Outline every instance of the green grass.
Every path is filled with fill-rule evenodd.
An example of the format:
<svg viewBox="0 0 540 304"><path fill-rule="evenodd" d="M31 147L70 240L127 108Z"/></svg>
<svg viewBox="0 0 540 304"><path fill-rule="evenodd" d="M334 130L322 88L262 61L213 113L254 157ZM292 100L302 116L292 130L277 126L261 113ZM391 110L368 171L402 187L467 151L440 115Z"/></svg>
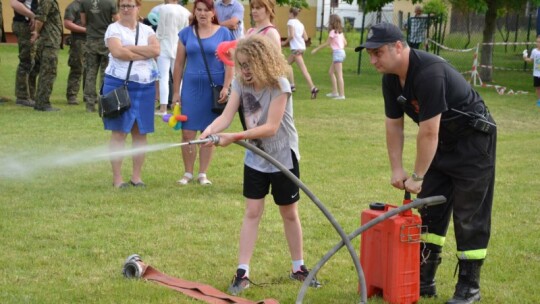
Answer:
<svg viewBox="0 0 540 304"><path fill-rule="evenodd" d="M8 173L0 172L0 303L200 303L157 284L126 280L121 275L122 264L128 255L138 252L147 263L170 275L211 285L225 291L237 265L238 236L244 209L244 201L241 194L243 149L236 145L217 149L208 175L215 185L204 188L194 184L187 187L175 186L183 171L180 150L176 148L147 154L143 175L147 189L112 190L110 166L106 160L65 167L44 166L44 159L65 156L107 145L110 134L104 131L98 115L84 112L84 105L67 106L64 95L67 75L67 50L61 50L59 72L51 101L61 112L43 113L14 105L13 90L17 56L15 45L0 45L0 95L10 97L11 101L0 105L0 168L6 172L6 164L19 161L35 170L24 178L6 177ZM313 56L307 52L305 59L314 81L322 89L318 100L310 100L307 85L295 66L297 91L294 95L295 118L300 138L302 180L323 203L348 234L358 228L360 214L371 202L378 201L401 204L403 194L389 185L390 175L384 137L384 114L379 75L367 67L360 76L356 74L358 54L353 52L354 42L349 41L348 56L344 67L347 101L337 102L323 97L331 90L327 74L331 58L329 48ZM496 190L492 223L492 236L482 276L482 303L538 303L540 296L537 286L540 268L540 221L538 215L540 196L540 182L536 177L540 172L540 108L536 107L529 72L498 75L496 80L502 85L530 91L529 95L499 95L491 88L479 88L499 125ZM294 303L300 286L287 279L290 261L278 210L269 197L252 263L251 277L255 282L272 284L248 289L242 296L251 299L276 298L282 303ZM321 269L318 277L324 284L322 289L307 291L304 303L356 303L358 284L353 264L347 250L342 250ZM340 239L318 208L303 194L300 211L304 232L305 261L310 266L318 262ZM440 297L420 303L442 303L452 295L454 286L455 243L451 227L440 270L437 275ZM149 136L149 144L179 143L181 134L156 119L156 132ZM405 162L407 169L413 168L416 127L407 119ZM129 179L132 161L128 157L124 164L124 178ZM370 299L369 303L382 303L381 299ZM359 239L352 241L358 251ZM239 129L239 123L235 122L231 129Z"/></svg>

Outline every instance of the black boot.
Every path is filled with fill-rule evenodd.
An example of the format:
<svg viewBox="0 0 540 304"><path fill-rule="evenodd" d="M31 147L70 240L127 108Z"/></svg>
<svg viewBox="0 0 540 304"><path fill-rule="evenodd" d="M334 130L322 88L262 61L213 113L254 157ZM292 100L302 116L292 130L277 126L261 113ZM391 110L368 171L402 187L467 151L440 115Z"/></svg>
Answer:
<svg viewBox="0 0 540 304"><path fill-rule="evenodd" d="M484 260L459 260L458 264L459 270L458 281L455 288L455 292L453 298L446 302L446 304L470 304L481 300L479 281L480 281L480 271Z"/></svg>
<svg viewBox="0 0 540 304"><path fill-rule="evenodd" d="M420 297L437 297L435 277L437 269L442 260L440 256L441 248L442 247L429 244L422 247L421 251L420 272Z"/></svg>

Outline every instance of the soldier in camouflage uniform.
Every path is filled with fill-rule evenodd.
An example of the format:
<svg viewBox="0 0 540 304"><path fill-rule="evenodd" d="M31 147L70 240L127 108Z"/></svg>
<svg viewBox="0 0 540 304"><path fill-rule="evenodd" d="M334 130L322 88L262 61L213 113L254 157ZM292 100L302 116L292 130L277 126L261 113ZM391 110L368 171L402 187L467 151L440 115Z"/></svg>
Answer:
<svg viewBox="0 0 540 304"><path fill-rule="evenodd" d="M34 109L40 111L58 111L59 109L51 107L50 98L57 73L58 52L62 42L63 29L61 13L58 4L56 0L40 0L38 11L35 18L35 29L31 33L31 42L36 44L36 57L39 64L39 77L37 87L35 104Z"/></svg>
<svg viewBox="0 0 540 304"><path fill-rule="evenodd" d="M82 0L81 5L81 15L82 25L86 27L86 59L85 74L86 76L84 88L84 102L86 102L86 108L87 112L95 112L95 105L97 101L97 97L96 88L98 72L101 71L101 78L104 74L104 71L108 64L108 59L109 49L105 46L104 37L108 25L117 20L117 8L115 0Z"/></svg>
<svg viewBox="0 0 540 304"><path fill-rule="evenodd" d="M71 31L70 40L70 47L68 63L70 70L68 77L66 96L68 105L75 105L79 104L77 97L80 88L81 76L83 79L83 88L85 82L83 74L84 74L85 55L86 33L86 28L82 26L80 15L81 5L81 0L75 0L69 4L65 10L64 19L64 27Z"/></svg>
<svg viewBox="0 0 540 304"><path fill-rule="evenodd" d="M15 90L16 104L23 106L34 107L34 101L36 86L37 71L34 67L35 63L35 48L30 41L31 31L34 26L35 14L38 4L38 0L11 0L10 3L14 11L12 28L13 32L17 38L19 53L19 63L16 71L15 84Z"/></svg>

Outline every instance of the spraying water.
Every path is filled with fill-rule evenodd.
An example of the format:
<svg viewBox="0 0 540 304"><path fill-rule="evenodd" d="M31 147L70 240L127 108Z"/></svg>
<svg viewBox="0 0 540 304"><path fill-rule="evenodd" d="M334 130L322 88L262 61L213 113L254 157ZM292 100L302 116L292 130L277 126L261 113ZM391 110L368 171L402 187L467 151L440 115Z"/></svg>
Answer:
<svg viewBox="0 0 540 304"><path fill-rule="evenodd" d="M208 137L209 139L189 141L191 142L168 144L158 144L130 149L126 149L118 151L109 151L107 147L101 147L70 154L55 153L37 158L33 158L28 155L22 155L4 158L0 158L0 178L26 178L39 172L45 169L64 167L70 167L83 164L125 157L168 149L180 146L205 143L216 139Z"/></svg>

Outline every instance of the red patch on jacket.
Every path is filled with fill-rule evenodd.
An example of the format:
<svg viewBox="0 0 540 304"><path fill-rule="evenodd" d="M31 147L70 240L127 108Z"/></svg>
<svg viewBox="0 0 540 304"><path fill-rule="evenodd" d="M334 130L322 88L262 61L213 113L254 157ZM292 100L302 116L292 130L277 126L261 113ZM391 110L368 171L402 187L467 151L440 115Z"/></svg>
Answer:
<svg viewBox="0 0 540 304"><path fill-rule="evenodd" d="M419 111L419 107L418 102L417 100L412 100L411 103L412 107L413 106L415 113L417 113L418 115Z"/></svg>

